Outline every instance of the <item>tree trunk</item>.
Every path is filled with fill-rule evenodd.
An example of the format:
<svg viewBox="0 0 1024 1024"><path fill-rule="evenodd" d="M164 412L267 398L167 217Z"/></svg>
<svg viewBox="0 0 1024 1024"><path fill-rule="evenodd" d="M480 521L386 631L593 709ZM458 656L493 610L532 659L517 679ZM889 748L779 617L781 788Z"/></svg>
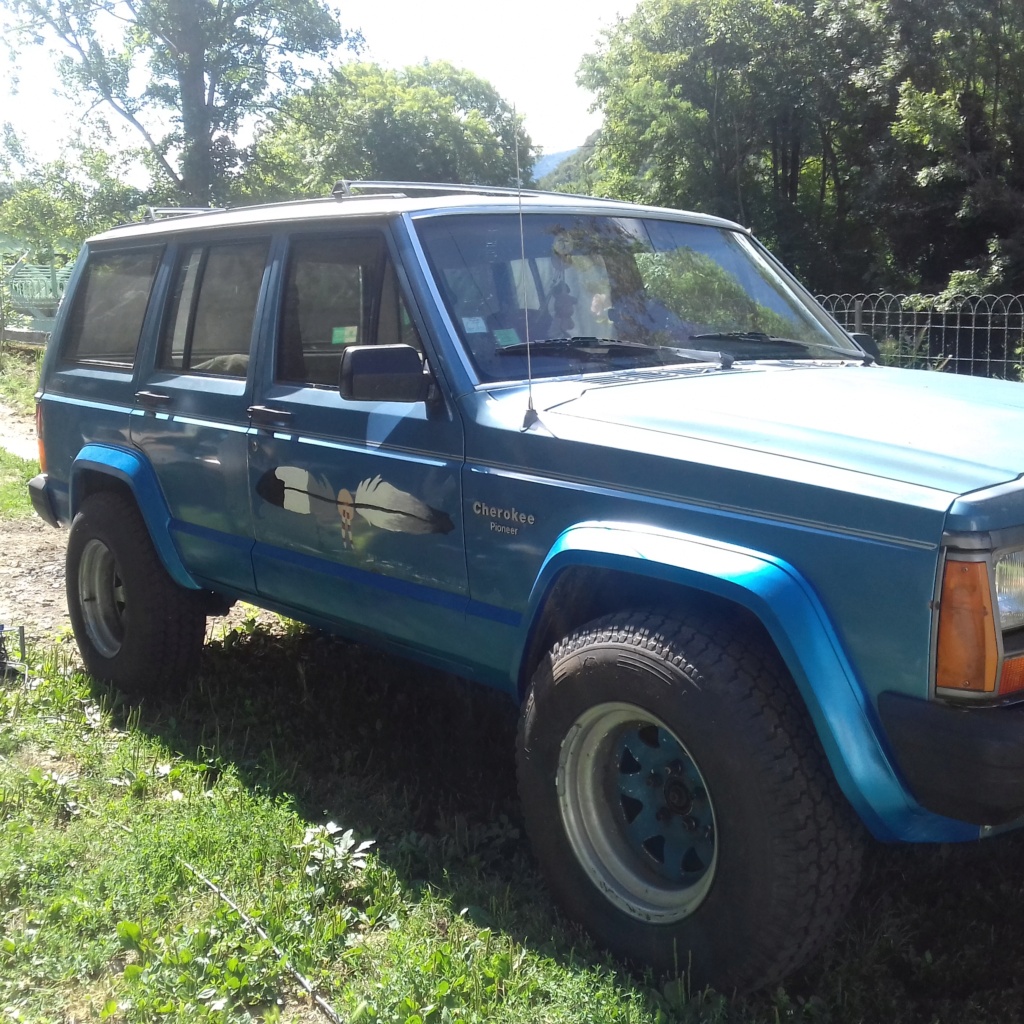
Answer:
<svg viewBox="0 0 1024 1024"><path fill-rule="evenodd" d="M800 127L800 117L798 112L793 111L790 118L790 157L789 166L788 197L792 204L796 202L798 195L800 168L800 152L801 148Z"/></svg>
<svg viewBox="0 0 1024 1024"><path fill-rule="evenodd" d="M181 119L183 136L182 183L184 194L190 202L202 206L210 204L214 174L212 151L212 124L207 98L205 56L206 52L205 27L202 20L202 3L194 0L169 0L169 23L176 29L168 41L174 47L174 57L181 99Z"/></svg>

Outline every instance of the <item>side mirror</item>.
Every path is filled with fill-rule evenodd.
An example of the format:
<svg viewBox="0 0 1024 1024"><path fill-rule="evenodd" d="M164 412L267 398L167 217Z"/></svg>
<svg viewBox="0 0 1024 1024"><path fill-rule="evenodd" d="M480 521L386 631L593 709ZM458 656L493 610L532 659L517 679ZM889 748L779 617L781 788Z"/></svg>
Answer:
<svg viewBox="0 0 1024 1024"><path fill-rule="evenodd" d="M403 344L390 345L348 346L342 352L339 374L339 390L342 398L357 401L384 401L413 403L426 400L428 394L429 378L424 372L423 363L419 352L411 346Z"/></svg>
<svg viewBox="0 0 1024 1024"><path fill-rule="evenodd" d="M859 332L854 333L850 333L850 336L863 350L874 358L876 362L881 362L881 355L879 347L874 338L870 334Z"/></svg>

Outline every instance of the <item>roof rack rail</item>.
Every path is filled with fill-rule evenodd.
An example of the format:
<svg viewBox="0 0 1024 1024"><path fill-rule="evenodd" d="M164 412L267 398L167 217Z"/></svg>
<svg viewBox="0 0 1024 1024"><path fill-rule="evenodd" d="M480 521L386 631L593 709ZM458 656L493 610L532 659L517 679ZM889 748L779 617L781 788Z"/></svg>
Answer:
<svg viewBox="0 0 1024 1024"><path fill-rule="evenodd" d="M352 190L372 191L376 194L394 197L405 197L406 192L425 192L441 194L488 195L501 196L555 196L573 198L584 198L595 201L619 202L605 197L583 196L550 190L522 189L512 186L427 182L360 180L341 179L335 184L331 195L336 199L356 198L356 193Z"/></svg>
<svg viewBox="0 0 1024 1024"><path fill-rule="evenodd" d="M163 207L147 206L142 221L149 223L184 216L192 216L206 213L225 212L226 208L220 207Z"/></svg>

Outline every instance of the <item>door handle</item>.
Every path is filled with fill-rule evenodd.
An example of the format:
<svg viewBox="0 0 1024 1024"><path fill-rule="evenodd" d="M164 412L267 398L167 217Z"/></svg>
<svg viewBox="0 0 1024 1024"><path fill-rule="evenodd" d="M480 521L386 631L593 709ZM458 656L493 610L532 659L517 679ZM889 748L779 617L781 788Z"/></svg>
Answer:
<svg viewBox="0 0 1024 1024"><path fill-rule="evenodd" d="M141 390L135 393L135 398L138 405L145 409L153 410L165 407L171 404L171 395L145 390Z"/></svg>
<svg viewBox="0 0 1024 1024"><path fill-rule="evenodd" d="M249 407L248 412L253 424L259 426L282 426L288 424L292 418L292 413L286 410L281 410L259 405Z"/></svg>

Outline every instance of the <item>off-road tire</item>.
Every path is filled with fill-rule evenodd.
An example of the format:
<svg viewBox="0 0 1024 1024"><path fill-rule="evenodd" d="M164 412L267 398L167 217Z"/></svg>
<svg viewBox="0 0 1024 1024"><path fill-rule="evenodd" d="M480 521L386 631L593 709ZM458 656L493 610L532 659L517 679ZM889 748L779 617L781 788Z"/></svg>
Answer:
<svg viewBox="0 0 1024 1024"><path fill-rule="evenodd" d="M736 627L715 619L694 620L641 611L611 615L586 625L557 644L539 666L522 713L518 741L518 778L527 830L543 873L562 908L616 954L631 962L727 992L747 992L769 985L805 963L827 940L849 904L858 882L865 832L837 786L796 689L775 649L763 638L737 635ZM633 812L619 759L622 747L636 747L635 735L650 736L651 722L687 769L693 815L681 819L692 833L704 835L713 817L713 843L697 847L691 873L673 882L676 861L654 867L652 898L645 887L652 866L648 846L640 847L626 819ZM673 829L679 812L663 802L657 815ZM608 839L592 835L598 826L609 831ZM701 803L703 787L714 813Z"/></svg>
<svg viewBox="0 0 1024 1024"><path fill-rule="evenodd" d="M205 634L205 617L200 596L177 585L163 568L135 502L118 492L98 492L86 498L71 523L66 558L66 589L70 620L85 667L96 678L113 684L134 698L167 693L181 686L197 665Z"/></svg>

